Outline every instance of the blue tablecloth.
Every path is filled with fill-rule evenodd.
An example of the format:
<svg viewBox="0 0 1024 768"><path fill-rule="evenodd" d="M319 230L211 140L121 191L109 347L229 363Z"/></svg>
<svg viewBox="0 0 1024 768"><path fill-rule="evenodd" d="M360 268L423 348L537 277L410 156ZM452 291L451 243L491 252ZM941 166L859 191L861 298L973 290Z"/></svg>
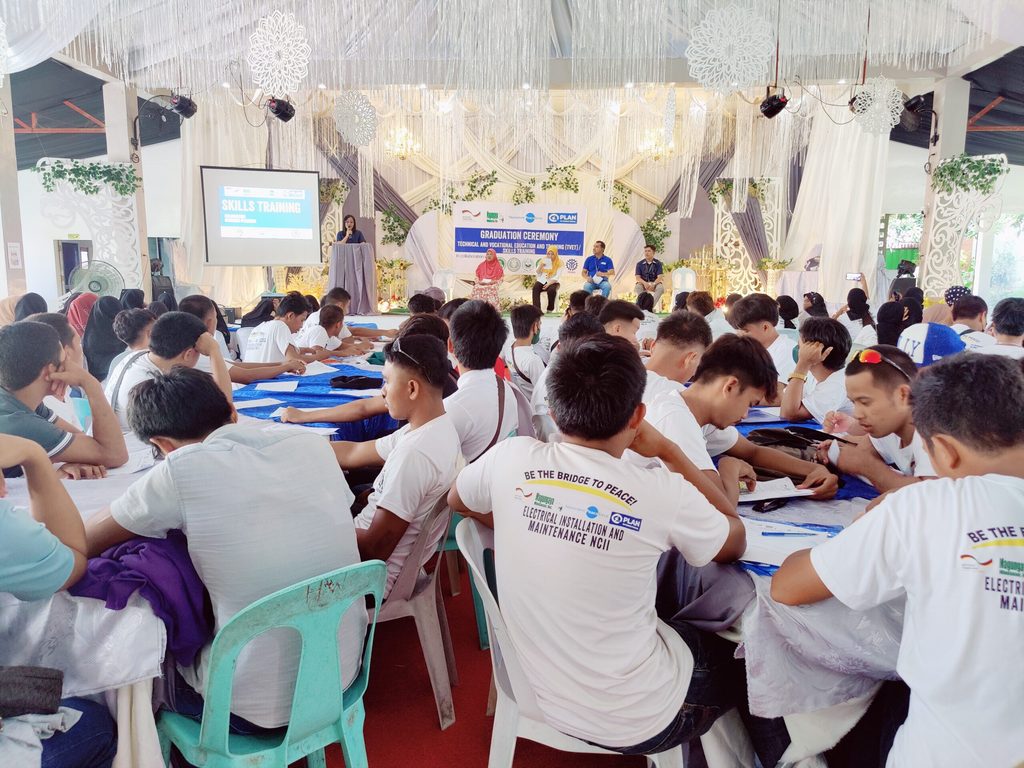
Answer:
<svg viewBox="0 0 1024 768"><path fill-rule="evenodd" d="M279 408L288 406L305 409L333 407L360 399L331 388L330 381L334 376L343 375L382 378L379 371L345 364L328 364L336 370L330 373L307 377L291 375L282 375L271 381L298 381L298 388L293 392L274 392L257 389L257 381L234 391L235 403L267 398L281 400L282 404L239 410L244 415L261 419L271 420L271 414ZM332 440L363 441L377 438L398 428L398 422L385 413L362 421L347 423L315 423L307 426L333 427L338 430L331 438Z"/></svg>

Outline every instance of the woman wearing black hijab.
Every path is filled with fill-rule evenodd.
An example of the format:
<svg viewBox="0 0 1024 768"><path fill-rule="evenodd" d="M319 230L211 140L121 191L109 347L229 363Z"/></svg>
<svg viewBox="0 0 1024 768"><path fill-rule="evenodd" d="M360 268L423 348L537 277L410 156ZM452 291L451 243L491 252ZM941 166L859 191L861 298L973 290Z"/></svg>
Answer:
<svg viewBox="0 0 1024 768"><path fill-rule="evenodd" d="M23 295L18 301L15 306L15 322L20 321L34 314L47 313L49 309L46 302L40 294L30 292Z"/></svg>
<svg viewBox="0 0 1024 768"><path fill-rule="evenodd" d="M219 305L215 301L214 303L216 314L216 330L222 334L226 345L230 347L231 340L230 331L227 324L226 319Z"/></svg>
<svg viewBox="0 0 1024 768"><path fill-rule="evenodd" d="M126 345L115 334L113 330L114 319L123 309L120 300L106 295L98 300L91 311L85 330L82 343L89 372L97 379L102 381L107 377L111 361L126 349Z"/></svg>
<svg viewBox="0 0 1024 768"><path fill-rule="evenodd" d="M902 326L901 330L905 329L910 326L923 322L923 307L921 302L908 294L900 303L903 308Z"/></svg>
<svg viewBox="0 0 1024 768"><path fill-rule="evenodd" d="M258 303L255 308L241 317L241 327L255 327L274 318L275 309L274 300L270 298L264 298Z"/></svg>
<svg viewBox="0 0 1024 768"><path fill-rule="evenodd" d="M164 291L158 296L157 300L164 304L167 307L168 311L178 311L178 304L172 292L168 291Z"/></svg>
<svg viewBox="0 0 1024 768"><path fill-rule="evenodd" d="M785 329L796 329L795 321L800 313L800 309L793 297L786 295L782 295L777 298L777 302L779 309L779 314Z"/></svg>
<svg viewBox="0 0 1024 768"><path fill-rule="evenodd" d="M121 291L120 302L124 310L137 308L142 309L146 307L144 293L142 289L125 289Z"/></svg>
<svg viewBox="0 0 1024 768"><path fill-rule="evenodd" d="M901 302L891 301L882 305L877 312L876 327L878 340L878 344L896 346L903 327L904 307Z"/></svg>

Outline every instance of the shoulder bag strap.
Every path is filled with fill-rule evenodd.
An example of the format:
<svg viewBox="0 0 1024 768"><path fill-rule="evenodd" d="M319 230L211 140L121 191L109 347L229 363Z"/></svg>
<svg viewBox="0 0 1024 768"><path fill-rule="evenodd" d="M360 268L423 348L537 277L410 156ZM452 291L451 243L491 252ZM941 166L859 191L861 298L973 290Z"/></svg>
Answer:
<svg viewBox="0 0 1024 768"><path fill-rule="evenodd" d="M515 350L514 344L510 349L510 354L513 367L517 374L529 384L532 384L532 380L524 373L519 368L515 359L514 348ZM502 387L502 391L505 389Z"/></svg>
<svg viewBox="0 0 1024 768"><path fill-rule="evenodd" d="M127 359L124 364L118 377L113 393L111 403L111 408L116 411L117 405L119 399L121 386L124 378L128 370L144 355L148 353L148 350L142 350Z"/></svg>
<svg viewBox="0 0 1024 768"><path fill-rule="evenodd" d="M495 432L487 446L473 459L474 462L483 455L499 441L503 422L504 406L506 394L504 384L501 378L495 375L495 379L498 387L498 417Z"/></svg>
<svg viewBox="0 0 1024 768"><path fill-rule="evenodd" d="M973 332L973 329L969 328L968 328L958 334L958 336L962 338L962 337Z"/></svg>

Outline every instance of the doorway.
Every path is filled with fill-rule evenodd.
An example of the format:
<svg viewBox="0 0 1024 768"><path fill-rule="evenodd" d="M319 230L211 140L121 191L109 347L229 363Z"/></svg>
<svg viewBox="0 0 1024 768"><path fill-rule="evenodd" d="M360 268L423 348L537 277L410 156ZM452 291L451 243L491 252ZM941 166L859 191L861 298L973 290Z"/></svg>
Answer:
<svg viewBox="0 0 1024 768"><path fill-rule="evenodd" d="M90 240L54 240L57 274L61 294L70 291L69 279L75 268L88 266L92 259L93 245Z"/></svg>

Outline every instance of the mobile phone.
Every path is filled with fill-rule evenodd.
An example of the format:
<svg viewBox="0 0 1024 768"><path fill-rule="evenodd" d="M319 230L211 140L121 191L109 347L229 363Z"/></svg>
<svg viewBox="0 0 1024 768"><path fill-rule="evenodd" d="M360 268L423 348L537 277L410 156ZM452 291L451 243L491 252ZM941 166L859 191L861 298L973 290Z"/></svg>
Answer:
<svg viewBox="0 0 1024 768"><path fill-rule="evenodd" d="M846 273L846 279L850 281L860 281L861 277L860 273Z"/></svg>

